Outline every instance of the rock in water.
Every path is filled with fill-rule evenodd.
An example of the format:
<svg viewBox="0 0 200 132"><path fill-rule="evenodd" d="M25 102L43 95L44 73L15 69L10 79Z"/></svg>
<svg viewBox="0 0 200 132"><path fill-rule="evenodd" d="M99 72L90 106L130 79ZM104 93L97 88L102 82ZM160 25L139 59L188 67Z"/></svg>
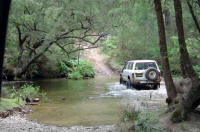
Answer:
<svg viewBox="0 0 200 132"><path fill-rule="evenodd" d="M27 102L25 103L30 103L31 101L27 96L25 100Z"/></svg>
<svg viewBox="0 0 200 132"><path fill-rule="evenodd" d="M33 102L39 102L41 100L39 98L35 98L34 97Z"/></svg>

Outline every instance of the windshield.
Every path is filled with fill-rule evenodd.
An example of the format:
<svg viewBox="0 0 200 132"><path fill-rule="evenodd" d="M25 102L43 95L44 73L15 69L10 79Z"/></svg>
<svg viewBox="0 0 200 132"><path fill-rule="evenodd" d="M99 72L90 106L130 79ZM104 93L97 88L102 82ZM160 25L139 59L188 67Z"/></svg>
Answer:
<svg viewBox="0 0 200 132"><path fill-rule="evenodd" d="M155 63L156 62L139 62L141 63L136 63L135 68L135 70L144 70L149 68L150 67L156 68L157 70L157 67Z"/></svg>

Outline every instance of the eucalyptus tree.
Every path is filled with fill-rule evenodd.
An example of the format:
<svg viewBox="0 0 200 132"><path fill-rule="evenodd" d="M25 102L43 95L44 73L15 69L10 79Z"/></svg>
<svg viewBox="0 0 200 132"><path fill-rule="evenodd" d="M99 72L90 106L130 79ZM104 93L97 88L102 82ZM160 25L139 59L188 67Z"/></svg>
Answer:
<svg viewBox="0 0 200 132"><path fill-rule="evenodd" d="M197 108L200 103L200 80L197 74L193 68L189 55L186 44L185 39L184 28L183 24L182 11L182 4L180 0L174 0L174 7L176 19L176 23L178 34L179 45L180 59L180 65L182 73L183 78L187 78L191 79L192 86L191 87L189 91L183 99L181 99L180 104L176 106L176 109L173 115L179 121L180 121L186 118L188 113Z"/></svg>
<svg viewBox="0 0 200 132"><path fill-rule="evenodd" d="M166 87L168 97L167 101L170 106L172 103L171 99L172 101L176 96L177 95L176 91L172 78L170 70L168 55L167 45L166 41L165 28L163 16L162 6L161 4L161 0L154 0L155 9L157 17L158 30L159 36L159 43L161 59L162 65L164 72L164 76Z"/></svg>
<svg viewBox="0 0 200 132"><path fill-rule="evenodd" d="M99 1L85 0L75 0L77 1L65 0L58 1L52 0L45 1L35 0L13 0L12 3L9 21L8 38L7 42L8 46L14 47L18 48L15 61L16 69L16 76L20 77L25 74L29 67L34 63L50 49L54 44L60 48L68 55L79 50L83 50L84 46L80 47L74 46L79 42L90 44L91 45L85 48L94 48L98 46L97 42L107 34L102 30L106 29L105 25L99 23L98 15L100 11L97 7Z"/></svg>

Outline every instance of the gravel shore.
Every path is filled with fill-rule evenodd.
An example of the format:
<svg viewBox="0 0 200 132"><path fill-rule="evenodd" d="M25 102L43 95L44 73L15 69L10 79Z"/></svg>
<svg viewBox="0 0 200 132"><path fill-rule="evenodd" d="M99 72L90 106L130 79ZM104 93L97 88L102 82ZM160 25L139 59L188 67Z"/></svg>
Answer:
<svg viewBox="0 0 200 132"><path fill-rule="evenodd" d="M27 120L25 116L17 114L16 114L6 118L0 118L0 131L3 132L115 132L115 128L116 129L114 125L100 126L85 127L81 126L65 127L51 126L47 125L39 124L35 122Z"/></svg>

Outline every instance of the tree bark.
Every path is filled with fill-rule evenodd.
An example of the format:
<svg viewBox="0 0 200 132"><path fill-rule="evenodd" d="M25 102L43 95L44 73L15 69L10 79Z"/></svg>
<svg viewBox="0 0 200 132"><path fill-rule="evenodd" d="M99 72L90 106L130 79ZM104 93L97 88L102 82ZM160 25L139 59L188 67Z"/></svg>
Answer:
<svg viewBox="0 0 200 132"><path fill-rule="evenodd" d="M16 71L17 73L21 72L21 68L23 67L22 63L23 65L22 58L24 50L24 44L28 36L24 36L22 39L22 35L20 27L17 25L16 24L16 28L18 33L18 49L19 53L17 58L17 62Z"/></svg>
<svg viewBox="0 0 200 132"><path fill-rule="evenodd" d="M26 72L32 63L33 64L37 59L38 61L38 57L39 58L43 55L44 55L45 52L55 43L57 42L55 41L51 41L53 42L49 42L49 43L45 48L44 50L39 53L31 59L24 65L22 66L21 70L17 71L16 75L17 77L21 77L22 75L26 73Z"/></svg>
<svg viewBox="0 0 200 132"><path fill-rule="evenodd" d="M191 78L195 77L199 78L198 77L192 66L189 56L185 41L184 31L183 24L182 12L182 8L180 0L174 0L174 7L175 11L176 23L178 34L179 47L180 57L180 64L184 79L185 78Z"/></svg>
<svg viewBox="0 0 200 132"><path fill-rule="evenodd" d="M168 98L171 99L175 98L176 96L176 92L175 88L171 74L170 69L168 57L167 46L166 41L165 28L163 16L162 9L161 1L159 0L154 0L156 14L157 16L157 20L159 36L159 43L161 59L163 69L164 73L164 77L167 91Z"/></svg>
<svg viewBox="0 0 200 132"><path fill-rule="evenodd" d="M189 78L190 78L192 83L192 86L190 90L184 97L181 104L178 106L172 115L172 118L175 117L179 120L177 121L181 121L186 118L188 113L190 112L198 106L200 102L200 81L198 77L198 76L194 70L190 61L189 55L187 49L185 41L183 24L182 13L182 8L180 0L174 0L174 7L175 11L176 23L178 34L180 58L180 62L181 70L185 70L186 71L181 71L187 73L183 76Z"/></svg>
<svg viewBox="0 0 200 132"><path fill-rule="evenodd" d="M0 98L1 96L1 90L2 74L2 69L4 56L5 46L5 42L7 27L7 23L8 19L9 9L11 1L12 0L1 0L0 3Z"/></svg>

